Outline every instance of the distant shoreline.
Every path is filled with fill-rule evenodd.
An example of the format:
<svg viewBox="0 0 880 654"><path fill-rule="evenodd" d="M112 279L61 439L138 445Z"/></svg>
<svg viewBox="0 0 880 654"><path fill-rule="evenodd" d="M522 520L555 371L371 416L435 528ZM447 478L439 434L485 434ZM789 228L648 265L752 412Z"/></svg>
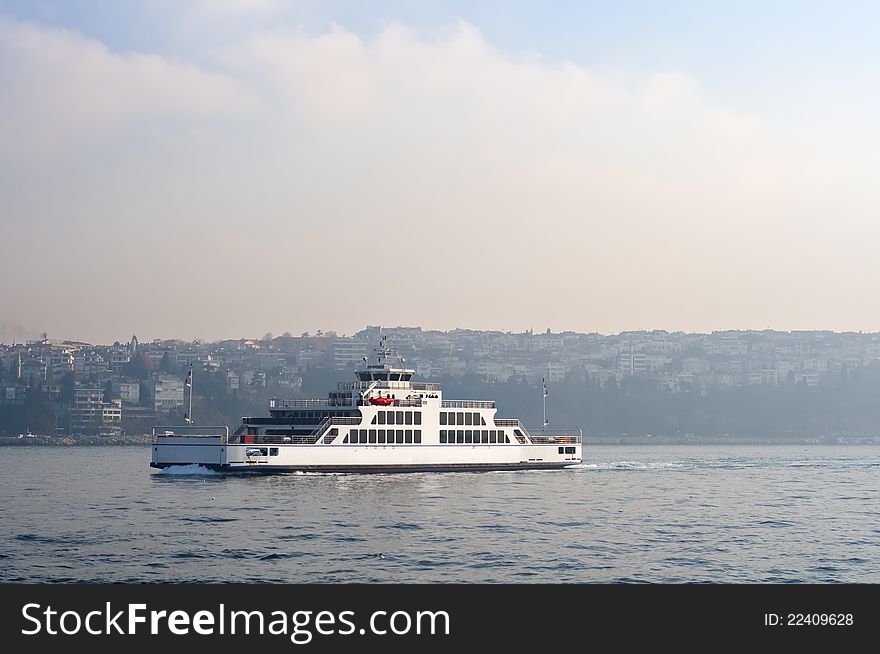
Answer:
<svg viewBox="0 0 880 654"><path fill-rule="evenodd" d="M117 446L148 445L152 443L152 437L149 433L139 435L102 437L98 436L39 436L11 437L0 437L0 447L4 446L15 447L57 447L80 446Z"/></svg>
<svg viewBox="0 0 880 654"><path fill-rule="evenodd" d="M763 438L732 436L718 436L602 435L584 436L584 445L724 445L880 445L880 435L818 436ZM149 434L104 437L98 436L44 436L0 437L0 447L65 447L88 446L149 446L154 438Z"/></svg>

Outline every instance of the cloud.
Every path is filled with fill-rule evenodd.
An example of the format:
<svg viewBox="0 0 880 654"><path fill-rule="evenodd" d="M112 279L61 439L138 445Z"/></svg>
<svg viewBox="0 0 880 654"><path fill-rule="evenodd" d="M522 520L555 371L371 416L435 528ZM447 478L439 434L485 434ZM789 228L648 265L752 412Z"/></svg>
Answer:
<svg viewBox="0 0 880 654"><path fill-rule="evenodd" d="M233 15L247 13L267 13L277 11L281 4L280 0L198 0L197 6L200 11L206 14Z"/></svg>
<svg viewBox="0 0 880 654"><path fill-rule="evenodd" d="M92 318L114 334L123 314L153 323L118 327L119 331L205 338L323 328L352 333L364 324L413 324L521 329L540 324L576 329L764 327L777 308L810 287L815 294L784 312L795 326L824 326L822 306L839 306L842 288L856 273L880 283L869 262L880 228L871 218L879 207L876 187L856 159L843 173L814 153L802 134L710 101L696 79L680 71L598 71L575 63L500 52L467 22L430 33L391 23L370 39L338 26L318 35L295 29L257 29L199 57L200 65L149 54L112 52L99 42L68 31L7 21L0 23L0 81L10 100L0 108L0 157L38 155L62 162L0 192L19 214L50 223L57 216L90 229L66 231L63 246L46 244L45 262L59 303L76 284L62 265L74 257L86 277L115 265L127 273L104 279L107 292L120 299ZM37 276L8 289L11 304L25 304L42 292ZM178 266L155 265L158 252L164 261L200 261L184 293ZM170 334L145 297L179 318L179 332ZM75 145L102 143L102 158L82 158ZM270 307L259 320L233 307ZM192 296L214 300L197 313L189 310ZM66 316L53 326L44 308L39 323L58 333ZM26 266L28 260L13 253L3 265ZM114 243L136 239L139 247L116 250ZM21 226L22 239L38 238Z"/></svg>
<svg viewBox="0 0 880 654"><path fill-rule="evenodd" d="M569 62L548 62L536 57L508 57L490 46L473 26L461 23L441 33L425 34L401 25L390 25L370 41L338 27L320 36L284 31L257 34L226 52L223 60L240 78L252 80L273 97L281 132L322 140L337 156L346 138L371 160L370 169L388 169L388 177L406 181L421 193L430 192L421 182L443 183L445 198L435 198L434 206L455 205L461 215L470 213L461 200L493 203L513 221L531 219L543 207L562 220L588 215L639 221L678 212L677 221L701 221L701 210L711 212L714 220L737 216L773 198L786 198L811 175L797 153L757 118L716 106L703 97L695 80L674 71L637 76L614 72L601 74ZM399 197L407 191L386 189ZM369 184L383 183L367 175Z"/></svg>
<svg viewBox="0 0 880 654"><path fill-rule="evenodd" d="M190 63L172 60L153 54L111 52L105 45L75 32L14 21L0 18L0 85L4 90L5 101L0 112L0 155L26 158L50 158L72 144L124 138L125 131L160 124L175 127L237 116L254 108L256 97L238 81L222 73L204 70Z"/></svg>

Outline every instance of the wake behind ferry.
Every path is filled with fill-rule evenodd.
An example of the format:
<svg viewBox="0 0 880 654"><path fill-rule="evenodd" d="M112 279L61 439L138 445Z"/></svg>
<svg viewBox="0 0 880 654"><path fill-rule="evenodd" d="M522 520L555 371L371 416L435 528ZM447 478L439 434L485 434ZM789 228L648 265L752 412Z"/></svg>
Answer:
<svg viewBox="0 0 880 654"><path fill-rule="evenodd" d="M227 429L195 426L154 428L151 466L157 468L195 464L227 472L282 472L305 471L342 472L393 472L531 469L560 468L582 463L582 433L580 429L557 431L543 429L530 433L518 419L497 419L495 401L444 400L439 384L412 382L415 370L405 367L405 362L387 347L383 337L372 361L365 358L363 367L355 371L355 382L341 382L327 399L270 400L269 417L246 417L230 437Z"/></svg>

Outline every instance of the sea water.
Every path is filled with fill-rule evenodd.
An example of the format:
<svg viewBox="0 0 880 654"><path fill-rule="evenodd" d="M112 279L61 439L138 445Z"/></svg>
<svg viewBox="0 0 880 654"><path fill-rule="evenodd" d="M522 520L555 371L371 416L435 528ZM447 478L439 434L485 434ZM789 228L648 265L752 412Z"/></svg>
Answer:
<svg viewBox="0 0 880 654"><path fill-rule="evenodd" d="M0 581L7 582L600 582L604 583L651 582L880 582L880 446L594 446L586 445L583 465L563 470L467 473L224 475L194 465L158 472L147 467L151 451L145 447L6 447L0 453Z"/></svg>

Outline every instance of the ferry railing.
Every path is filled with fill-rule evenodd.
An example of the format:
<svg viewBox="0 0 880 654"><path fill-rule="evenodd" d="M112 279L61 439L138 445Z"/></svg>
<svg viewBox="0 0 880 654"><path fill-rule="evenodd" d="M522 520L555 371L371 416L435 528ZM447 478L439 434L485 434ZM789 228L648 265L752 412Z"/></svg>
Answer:
<svg viewBox="0 0 880 654"><path fill-rule="evenodd" d="M253 442L242 442L236 443L246 445L279 444L315 445L317 439L309 436L293 435L253 435Z"/></svg>
<svg viewBox="0 0 880 654"><path fill-rule="evenodd" d="M229 429L225 426L208 426L187 424L185 425L158 425L153 427L152 432L152 439L153 443L159 443L159 438L166 437L209 438L215 438L220 437L221 444L227 444L229 439Z"/></svg>
<svg viewBox="0 0 880 654"><path fill-rule="evenodd" d="M388 381L382 381L373 381L337 382L337 390L344 391L350 391L365 390L370 387L375 389L429 391L441 391L441 384L434 383L412 382Z"/></svg>
<svg viewBox="0 0 880 654"><path fill-rule="evenodd" d="M309 437L313 437L316 440L322 435L326 428L330 425L331 421L331 417L325 417L315 428L309 435Z"/></svg>
<svg viewBox="0 0 880 654"><path fill-rule="evenodd" d="M518 419L504 419L496 418L494 421L496 426L503 427L513 427L520 428L524 430L525 428L522 424Z"/></svg>
<svg viewBox="0 0 880 654"><path fill-rule="evenodd" d="M313 445L320 443L328 444L338 436L337 432L332 439L327 440L328 433L334 426L347 425L358 425L361 421L361 417L325 417L309 435L258 434L237 434L233 440L233 444L280 444Z"/></svg>
<svg viewBox="0 0 880 654"><path fill-rule="evenodd" d="M441 402L441 408L487 408L491 409L496 407L495 401L483 401L461 400L445 400Z"/></svg>
<svg viewBox="0 0 880 654"><path fill-rule="evenodd" d="M496 426L505 427L514 427L514 437L520 445L525 444L530 436L528 429L517 419L500 419L496 418L494 421Z"/></svg>
<svg viewBox="0 0 880 654"><path fill-rule="evenodd" d="M358 425L362 422L360 417L331 417L325 419L312 434L316 436L316 441L323 437L322 444L329 444L339 435L338 431L332 438L328 440L328 435L334 426L339 426L348 425L346 426Z"/></svg>
<svg viewBox="0 0 880 654"><path fill-rule="evenodd" d="M300 408L308 408L350 406L350 402L337 401L325 399L308 399L284 400L273 398L269 400L269 409Z"/></svg>
<svg viewBox="0 0 880 654"><path fill-rule="evenodd" d="M566 430L536 430L528 435L533 444L581 444L583 439L582 434L582 429L573 429Z"/></svg>
<svg viewBox="0 0 880 654"><path fill-rule="evenodd" d="M566 430L546 429L537 428L533 430L529 430L517 419L495 419L495 425L499 427L511 427L516 430L520 430L521 434L533 444L559 444L563 443L572 444L579 444L583 442L582 430L578 428L574 428Z"/></svg>

